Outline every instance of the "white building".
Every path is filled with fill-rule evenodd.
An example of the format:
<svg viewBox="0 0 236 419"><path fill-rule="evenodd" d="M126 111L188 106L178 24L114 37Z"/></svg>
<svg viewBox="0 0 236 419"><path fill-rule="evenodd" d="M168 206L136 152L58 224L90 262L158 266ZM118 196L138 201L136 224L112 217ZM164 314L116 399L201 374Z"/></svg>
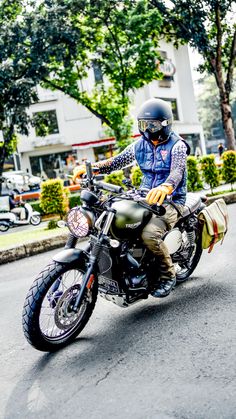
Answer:
<svg viewBox="0 0 236 419"><path fill-rule="evenodd" d="M114 138L106 138L99 119L97 118L84 107L78 104L72 99L60 92L53 92L39 88L40 101L30 107L29 112L45 119L48 125L48 135L41 137L37 129L31 128L28 138L21 136L18 151L20 155L21 168L30 172L41 175L45 172L48 177L58 176L62 170L67 172L71 170L76 160L81 163L83 159L88 159L92 162L109 156L115 142ZM150 98L155 97L164 99L171 103L174 116L174 130L186 139L191 147L192 154L196 153L196 148L205 154L205 145L202 128L198 120L194 94L187 46L182 46L177 50L169 43L161 42L161 52L165 60L162 69L165 75L164 80L152 82L136 92L131 112L135 119L139 108L144 101ZM88 79L83 82L83 88L88 88L93 84L95 75L92 69ZM133 130L134 137L138 134L137 124L135 122Z"/></svg>

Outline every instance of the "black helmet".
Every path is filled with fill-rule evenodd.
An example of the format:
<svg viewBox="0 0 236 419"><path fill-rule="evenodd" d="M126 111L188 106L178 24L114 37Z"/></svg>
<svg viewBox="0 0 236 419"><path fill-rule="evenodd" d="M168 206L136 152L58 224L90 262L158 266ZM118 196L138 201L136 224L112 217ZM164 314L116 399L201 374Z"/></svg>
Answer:
<svg viewBox="0 0 236 419"><path fill-rule="evenodd" d="M154 98L145 102L140 109L137 117L138 121L138 127L141 134L149 141L153 141L157 140L161 143L167 140L169 135L171 131L173 116L171 108L169 104L165 101L161 99Z"/></svg>

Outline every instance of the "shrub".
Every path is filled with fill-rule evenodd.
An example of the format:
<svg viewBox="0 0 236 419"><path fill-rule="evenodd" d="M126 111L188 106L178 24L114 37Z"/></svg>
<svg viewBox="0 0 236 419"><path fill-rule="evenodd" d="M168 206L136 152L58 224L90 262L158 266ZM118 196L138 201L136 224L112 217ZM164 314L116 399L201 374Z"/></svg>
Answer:
<svg viewBox="0 0 236 419"><path fill-rule="evenodd" d="M187 187L188 191L195 191L199 190L203 188L203 185L200 176L198 166L198 162L197 158L193 156L189 156L187 159L187 175L188 173L187 182Z"/></svg>
<svg viewBox="0 0 236 419"><path fill-rule="evenodd" d="M69 208L72 208L78 205L80 205L81 201L80 200L80 194L73 194L69 196Z"/></svg>
<svg viewBox="0 0 236 419"><path fill-rule="evenodd" d="M46 181L41 184L41 190L40 205L43 210L46 214L58 214L62 219L68 210L68 190L63 187L63 181L60 179L51 179Z"/></svg>
<svg viewBox="0 0 236 419"><path fill-rule="evenodd" d="M44 215L45 214L43 210L40 205L40 200L36 200L38 201L29 202L32 207L33 211L37 211L42 215Z"/></svg>
<svg viewBox="0 0 236 419"><path fill-rule="evenodd" d="M58 226L57 225L57 221L55 220L50 220L48 223L47 228L48 230L57 228Z"/></svg>
<svg viewBox="0 0 236 419"><path fill-rule="evenodd" d="M140 186L142 180L143 174L139 166L133 166L131 170L131 181L133 186L137 188Z"/></svg>
<svg viewBox="0 0 236 419"><path fill-rule="evenodd" d="M208 155L210 156L205 156L200 159L200 161L202 172L205 182L209 184L211 188L211 192L213 193L213 188L219 185L219 176L217 167L215 163L215 156L213 155Z"/></svg>
<svg viewBox="0 0 236 419"><path fill-rule="evenodd" d="M120 186L124 187L124 184L121 182L125 179L124 174L122 170L120 170L110 173L112 174L106 175L104 180L105 182Z"/></svg>
<svg viewBox="0 0 236 419"><path fill-rule="evenodd" d="M233 190L233 185L235 181L236 183L236 151L228 150L229 151L225 151L222 155L223 164L222 171L222 177L225 181L226 183L230 183L231 185L231 190Z"/></svg>

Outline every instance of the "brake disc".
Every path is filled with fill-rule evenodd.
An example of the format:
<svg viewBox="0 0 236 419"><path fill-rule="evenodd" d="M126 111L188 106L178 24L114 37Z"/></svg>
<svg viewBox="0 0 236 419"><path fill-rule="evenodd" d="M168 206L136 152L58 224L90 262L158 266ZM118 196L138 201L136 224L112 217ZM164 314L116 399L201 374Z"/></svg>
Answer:
<svg viewBox="0 0 236 419"><path fill-rule="evenodd" d="M80 317L82 317L86 308L86 302L84 299L77 312L73 311L73 306L78 295L80 291L81 287L79 284L76 284L69 288L68 288L60 298L56 306L54 316L55 323L58 328L62 330L66 330L71 328L78 323Z"/></svg>

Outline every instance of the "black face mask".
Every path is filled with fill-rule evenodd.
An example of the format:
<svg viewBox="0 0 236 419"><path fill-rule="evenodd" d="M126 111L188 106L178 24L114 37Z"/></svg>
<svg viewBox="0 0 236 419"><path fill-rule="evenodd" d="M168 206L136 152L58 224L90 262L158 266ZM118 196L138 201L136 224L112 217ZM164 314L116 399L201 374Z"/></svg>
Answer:
<svg viewBox="0 0 236 419"><path fill-rule="evenodd" d="M166 141L166 138L162 138L164 137L160 134L162 134L162 130L158 132L154 133L149 132L149 130L146 130L143 134L144 138L148 141L150 142L153 141L159 141L157 142L161 143Z"/></svg>

